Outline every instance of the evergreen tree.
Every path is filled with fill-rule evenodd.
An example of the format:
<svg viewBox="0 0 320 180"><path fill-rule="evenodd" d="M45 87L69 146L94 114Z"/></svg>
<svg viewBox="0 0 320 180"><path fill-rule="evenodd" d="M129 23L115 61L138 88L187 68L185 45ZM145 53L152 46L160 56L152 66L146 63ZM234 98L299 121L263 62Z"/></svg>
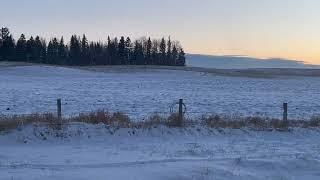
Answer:
<svg viewBox="0 0 320 180"><path fill-rule="evenodd" d="M167 53L166 60L165 64L168 65L172 65L172 54L171 50L172 46L171 48L172 45L170 37L169 38L167 44Z"/></svg>
<svg viewBox="0 0 320 180"><path fill-rule="evenodd" d="M179 55L178 51L176 47L176 45L174 45L172 51L172 56L171 57L172 61L171 65L177 65L177 63Z"/></svg>
<svg viewBox="0 0 320 180"><path fill-rule="evenodd" d="M13 37L10 33L10 35L4 42L4 46L3 46L6 50L7 54L6 52L7 58L9 61L14 59L15 53L15 42Z"/></svg>
<svg viewBox="0 0 320 180"><path fill-rule="evenodd" d="M36 36L34 44L34 62L39 63L43 62L42 56L43 52L42 51L43 49L41 41L39 36Z"/></svg>
<svg viewBox="0 0 320 180"><path fill-rule="evenodd" d="M7 60L26 61L40 63L45 63L67 65L88 65L92 64L101 65L123 65L127 64L146 65L152 64L155 65L172 65L185 66L185 54L178 42L172 42L169 36L168 42L163 38L159 40L153 40L150 38L142 38L132 43L130 38L122 36L119 40L115 37L112 41L108 35L108 40L106 44L102 42L91 42L90 45L85 35L83 35L81 41L79 36L73 35L70 41L69 46L65 45L63 37L59 40L56 38L51 39L47 47L46 41L38 36L34 39L32 35L28 41L22 33L16 44L8 28L2 28L0 34L0 60Z"/></svg>
<svg viewBox="0 0 320 180"><path fill-rule="evenodd" d="M152 64L152 59L151 55L152 49L152 42L150 37L149 36L146 46L146 54L145 58L146 60L146 64Z"/></svg>
<svg viewBox="0 0 320 180"><path fill-rule="evenodd" d="M101 42L97 42L96 44L95 42L95 52L96 60L96 64L101 65L103 65L105 61L105 59L103 55L104 54L103 51L103 44Z"/></svg>
<svg viewBox="0 0 320 180"><path fill-rule="evenodd" d="M111 55L112 48L110 36L108 36L107 40L106 53L105 51L106 57L106 63L107 65L111 65L112 63L112 59L111 61L112 57L112 53Z"/></svg>
<svg viewBox="0 0 320 180"><path fill-rule="evenodd" d="M88 41L85 35L84 33L81 41L81 65L89 65L90 62L89 57L89 51L88 53L89 48Z"/></svg>
<svg viewBox="0 0 320 180"><path fill-rule="evenodd" d="M51 64L53 64L53 55L54 53L52 41L51 39L48 44L47 50L46 63Z"/></svg>
<svg viewBox="0 0 320 180"><path fill-rule="evenodd" d="M157 40L155 40L152 42L152 46L151 59L152 57L151 64L153 65L157 65L158 63L158 46L159 44Z"/></svg>
<svg viewBox="0 0 320 180"><path fill-rule="evenodd" d="M70 45L69 56L69 60L67 64L72 65L76 65L78 64L79 66L79 61L81 57L81 50L79 38L75 35L74 34L71 38Z"/></svg>
<svg viewBox="0 0 320 180"><path fill-rule="evenodd" d="M125 64L130 64L131 62L130 63L132 47L131 40L128 36L125 42L125 48L126 56L126 60Z"/></svg>
<svg viewBox="0 0 320 180"><path fill-rule="evenodd" d="M166 43L164 38L163 37L160 43L160 60L159 65L165 65L167 55L166 57Z"/></svg>
<svg viewBox="0 0 320 180"><path fill-rule="evenodd" d="M17 42L16 47L16 53L15 60L18 61L26 61L27 57L26 56L27 52L26 51L26 39L24 34L21 34L21 35Z"/></svg>
<svg viewBox="0 0 320 180"><path fill-rule="evenodd" d="M118 63L123 65L124 63L125 65L126 59L126 49L125 40L123 36L121 36L118 46L118 55L119 59Z"/></svg>
<svg viewBox="0 0 320 180"><path fill-rule="evenodd" d="M143 47L141 42L137 41L135 41L134 49L133 54L132 64L137 65L144 65L144 60Z"/></svg>
<svg viewBox="0 0 320 180"><path fill-rule="evenodd" d="M65 64L67 60L67 47L64 43L64 39L65 38L61 37L58 47L58 64Z"/></svg>
<svg viewBox="0 0 320 180"><path fill-rule="evenodd" d="M26 57L28 62L35 62L35 42L33 37L31 36L29 40L27 41L26 46Z"/></svg>
<svg viewBox="0 0 320 180"><path fill-rule="evenodd" d="M118 55L119 55L117 51L118 45L118 41L116 37L113 41L111 41L109 46L111 46L107 49L109 49L110 62L112 62L109 64L113 65L117 65L119 64L118 61Z"/></svg>
<svg viewBox="0 0 320 180"><path fill-rule="evenodd" d="M42 39L40 38L41 45L40 54L40 61L41 63L45 63L46 62L47 54L47 44L45 40L46 39Z"/></svg>
<svg viewBox="0 0 320 180"><path fill-rule="evenodd" d="M49 42L48 46L47 55L47 63L52 64L59 64L59 55L58 51L59 47L59 43L57 39L58 38L54 38Z"/></svg>
<svg viewBox="0 0 320 180"><path fill-rule="evenodd" d="M113 55L113 60L115 65L119 65L120 64L119 61L118 44L119 46L118 39L116 36L113 41L113 49L114 47L113 52L114 52Z"/></svg>
<svg viewBox="0 0 320 180"><path fill-rule="evenodd" d="M185 66L185 54L183 49L181 47L178 57L178 61L176 65L179 66Z"/></svg>
<svg viewBox="0 0 320 180"><path fill-rule="evenodd" d="M95 52L95 44L94 42L90 42L89 47L88 53L90 64L95 65L100 65L98 64L97 64Z"/></svg>
<svg viewBox="0 0 320 180"><path fill-rule="evenodd" d="M14 60L15 52L15 43L13 38L8 28L2 28L1 31L1 39L2 43L1 52L1 59L10 61L13 60Z"/></svg>

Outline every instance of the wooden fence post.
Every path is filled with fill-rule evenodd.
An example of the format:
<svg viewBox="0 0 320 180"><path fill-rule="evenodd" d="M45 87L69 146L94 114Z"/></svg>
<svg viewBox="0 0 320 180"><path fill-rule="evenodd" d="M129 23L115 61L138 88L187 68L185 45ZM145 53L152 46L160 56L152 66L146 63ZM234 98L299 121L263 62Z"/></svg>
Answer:
<svg viewBox="0 0 320 180"><path fill-rule="evenodd" d="M283 103L283 121L287 121L288 119L288 103Z"/></svg>
<svg viewBox="0 0 320 180"><path fill-rule="evenodd" d="M61 121L62 119L61 106L61 99L57 99L57 112L58 120Z"/></svg>
<svg viewBox="0 0 320 180"><path fill-rule="evenodd" d="M182 125L183 119L183 99L179 99L179 112L178 113L179 125Z"/></svg>

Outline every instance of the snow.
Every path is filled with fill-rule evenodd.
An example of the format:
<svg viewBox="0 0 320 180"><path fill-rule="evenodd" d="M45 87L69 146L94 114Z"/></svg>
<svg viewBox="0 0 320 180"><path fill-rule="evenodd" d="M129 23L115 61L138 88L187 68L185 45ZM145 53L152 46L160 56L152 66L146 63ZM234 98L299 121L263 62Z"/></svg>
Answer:
<svg viewBox="0 0 320 180"><path fill-rule="evenodd" d="M0 132L0 180L88 180L123 179L127 180L174 179L200 180L211 179L231 180L246 179L297 179L316 180L320 178L320 129L302 129L298 128L283 132L275 131L256 131L245 129L238 130L224 129L211 129L200 126L187 127L178 129L160 126L147 129L118 129L107 127L103 124L95 125L74 123L62 131L55 131L42 126L26 126L8 133ZM36 112L55 112L56 98L62 98L64 116L103 108L112 111L123 111L136 119L140 119L154 112L169 113L171 105L180 98L184 99L187 106L187 116L197 116L208 113L239 113L247 115L258 113L273 117L281 117L283 102L289 102L289 118L307 118L318 113L320 108L320 82L318 77L288 76L279 76L271 78L256 78L221 76L209 73L158 69L139 69L122 71L96 72L69 68L35 65L31 66L0 67L0 114L20 114Z"/></svg>
<svg viewBox="0 0 320 180"><path fill-rule="evenodd" d="M35 65L31 66L0 67L0 114L22 114L40 112L56 112L56 98L62 98L63 105L62 109L65 116L100 109L105 109L111 111L121 111L127 113L132 119L141 119L155 112L166 114L170 113L170 107L176 103L179 98L183 98L187 107L187 116L198 116L208 113L217 113L251 115L263 115L273 117L281 117L283 102L289 102L289 118L307 118L319 114L320 104L320 77L290 76L279 76L271 78L256 78L242 77L220 76L211 73L157 69L139 69L124 71L96 72L69 68Z"/></svg>
<svg viewBox="0 0 320 180"><path fill-rule="evenodd" d="M237 69L260 68L314 68L320 68L319 65L308 64L305 62L297 60L276 58L272 58L262 59L244 56L232 56L228 55L222 56L207 55L195 54L186 54L186 62L187 66L196 67L212 68L225 69Z"/></svg>
<svg viewBox="0 0 320 180"><path fill-rule="evenodd" d="M208 129L200 126L178 129L162 127L147 129L113 129L107 128L103 125L94 125L78 124L69 127L63 136L55 137L54 132L43 127L29 127L6 134L0 135L0 180L20 179L27 180L44 179L53 180L57 179L78 180L93 179L97 180L112 179L147 179L232 179L304 179L308 180L320 178L320 144L319 139L320 131L315 129L294 129L288 132L238 130L218 129Z"/></svg>

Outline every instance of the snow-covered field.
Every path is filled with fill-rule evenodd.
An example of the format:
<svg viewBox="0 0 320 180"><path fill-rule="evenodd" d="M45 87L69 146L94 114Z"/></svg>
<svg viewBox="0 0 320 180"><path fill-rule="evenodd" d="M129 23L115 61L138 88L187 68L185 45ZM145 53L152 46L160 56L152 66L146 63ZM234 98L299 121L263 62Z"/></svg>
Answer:
<svg viewBox="0 0 320 180"><path fill-rule="evenodd" d="M64 116L103 108L112 111L122 111L134 118L140 119L155 112L166 113L170 112L170 108L179 98L183 98L187 107L187 116L196 116L211 113L242 114L247 115L257 114L275 117L281 117L283 102L289 102L289 118L308 118L313 115L320 114L320 77L288 76L279 76L272 78L257 78L218 76L210 73L156 69L140 69L120 71L96 72L68 68L33 65L33 66L0 67L0 114L21 114L39 112L56 112L56 98L62 98Z"/></svg>
<svg viewBox="0 0 320 180"><path fill-rule="evenodd" d="M55 137L49 134L53 132L40 128L27 127L21 131L16 131L10 134L0 135L0 180L90 180L121 179L128 180L173 179L177 180L184 179L196 180L209 179L243 180L256 179L274 180L293 179L318 180L320 176L320 130L295 129L290 132L259 132L244 130L217 130L198 127L176 129L161 127L141 130L123 129L118 130L108 129L102 125L76 125L69 128L66 134L61 137Z"/></svg>
<svg viewBox="0 0 320 180"><path fill-rule="evenodd" d="M249 179L291 179L319 180L320 176L320 129L294 129L288 132L216 129L210 129L198 126L177 129L162 127L147 129L114 129L99 125L74 124L70 126L61 134L42 127L29 126L6 134L0 132L0 180L89 180L122 179L126 180L173 179L201 180L224 179L228 180ZM187 115L194 116L210 113L241 113L245 115L257 113L268 116L280 117L282 102L289 102L289 118L306 118L320 113L320 77L282 76L271 78L255 78L220 76L209 73L185 71L146 69L140 69L103 72L95 72L69 68L32 65L34 66L12 66L0 67L0 112L4 114L20 114L36 112L55 112L56 98L62 98L64 115L69 115L103 108L112 111L124 111L133 118L140 119L154 112L169 113L171 105L180 98L184 99L187 106Z"/></svg>

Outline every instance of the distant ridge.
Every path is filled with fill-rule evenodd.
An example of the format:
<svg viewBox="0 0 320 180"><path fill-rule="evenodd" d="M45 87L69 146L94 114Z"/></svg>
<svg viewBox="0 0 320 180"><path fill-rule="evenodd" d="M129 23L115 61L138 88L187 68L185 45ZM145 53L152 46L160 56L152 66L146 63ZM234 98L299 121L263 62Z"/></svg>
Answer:
<svg viewBox="0 0 320 180"><path fill-rule="evenodd" d="M186 56L187 60L186 61L186 65L192 67L203 67L207 68L228 69L237 69L260 68L308 68L316 69L314 68L320 69L320 65L316 65L306 64L305 62L297 60L293 60L277 58L262 59L243 56L232 56L228 55L222 56L209 55L193 54L187 54Z"/></svg>

